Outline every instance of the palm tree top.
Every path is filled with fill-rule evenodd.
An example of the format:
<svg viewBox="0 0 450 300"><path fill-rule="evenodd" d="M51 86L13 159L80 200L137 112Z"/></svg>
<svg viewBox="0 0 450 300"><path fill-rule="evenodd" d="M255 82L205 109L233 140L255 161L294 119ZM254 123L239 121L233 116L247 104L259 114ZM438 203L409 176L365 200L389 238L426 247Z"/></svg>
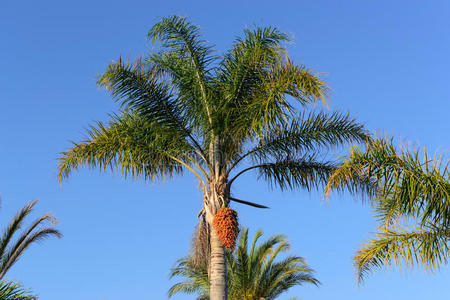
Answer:
<svg viewBox="0 0 450 300"><path fill-rule="evenodd" d="M107 123L99 122L88 129L88 139L74 144L72 149L61 154L59 161L59 179L67 178L71 171L83 166L99 167L102 171L111 168L120 172L125 176L142 177L149 180L165 178L189 170L198 178L203 187L207 187L211 178L229 177L251 170L259 171L259 175L280 188L308 187L328 174L333 165L321 162L317 156L310 153L352 141L359 142L368 138L368 134L363 127L348 115L336 112L332 114L299 112L298 108L317 102L326 102L328 87L324 80L303 65L297 65L288 57L284 44L288 39L287 35L275 27L267 27L244 30L244 37L236 39L231 49L222 56L215 55L212 46L201 38L199 27L181 17L173 16L164 18L150 29L147 38L160 45L155 51L132 62L125 62L121 59L110 64L98 81L121 106L122 110ZM249 164L249 168L237 169L245 161Z"/></svg>
<svg viewBox="0 0 450 300"><path fill-rule="evenodd" d="M259 207L260 205L231 196L231 186L243 174L252 171L262 180L280 189L313 188L325 183L336 165L327 155L329 149L365 140L370 137L362 125L345 113L335 112L329 113L307 111L310 104L326 102L328 87L325 81L304 65L294 63L289 57L285 45L289 38L276 27L261 27L245 30L242 37L235 39L231 49L218 56L211 45L202 39L199 28L185 18L173 16L163 18L150 29L147 37L159 46L153 52L132 62L125 62L120 58L109 65L98 81L122 107L107 123L99 122L89 128L87 137L59 156L58 175L60 180L69 176L72 171L84 166L120 172L123 176L148 180L162 180L188 171L196 176L203 194L203 204L199 216L202 229L209 234L206 250L211 256L205 256L219 276L211 282L213 299L226 299L226 276L223 250L214 229L210 227L217 212L232 201Z"/></svg>
<svg viewBox="0 0 450 300"><path fill-rule="evenodd" d="M282 235L275 235L264 241L259 241L264 233L259 229L250 242L248 235L248 229L244 229L241 233L238 246L235 250L227 252L228 279L229 299L234 300L271 300L277 298L294 286L310 283L316 285L321 284L314 276L314 272L306 263L303 257L292 255L285 255L280 259L280 254L290 251L290 245L286 237ZM205 266L201 267L192 262L192 257L187 257L178 261L170 274L171 278L176 277L185 277L185 281L175 284L169 291L169 296L179 293L198 294L197 300L209 300L209 289L208 272Z"/></svg>

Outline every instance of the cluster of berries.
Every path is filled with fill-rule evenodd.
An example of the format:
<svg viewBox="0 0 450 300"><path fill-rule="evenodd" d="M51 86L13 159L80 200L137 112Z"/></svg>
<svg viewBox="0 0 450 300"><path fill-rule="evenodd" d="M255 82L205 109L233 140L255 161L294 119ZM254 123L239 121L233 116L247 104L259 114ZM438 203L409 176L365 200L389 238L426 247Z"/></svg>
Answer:
<svg viewBox="0 0 450 300"><path fill-rule="evenodd" d="M214 217L213 221L213 225L219 239L224 246L229 249L234 249L236 242L237 237L239 233L239 227L238 223L237 212L229 208L221 208Z"/></svg>

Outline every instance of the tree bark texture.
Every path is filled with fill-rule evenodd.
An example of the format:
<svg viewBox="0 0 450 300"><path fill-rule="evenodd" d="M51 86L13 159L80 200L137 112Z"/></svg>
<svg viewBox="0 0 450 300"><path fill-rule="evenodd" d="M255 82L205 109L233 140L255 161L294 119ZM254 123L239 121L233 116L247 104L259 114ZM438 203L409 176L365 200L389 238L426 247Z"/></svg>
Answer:
<svg viewBox="0 0 450 300"><path fill-rule="evenodd" d="M210 300L228 300L227 291L227 271L225 249L218 237L214 228L213 222L214 216L220 208L228 204L228 198L226 190L226 180L220 180L210 183L205 210L209 226L211 249L209 268L210 279Z"/></svg>

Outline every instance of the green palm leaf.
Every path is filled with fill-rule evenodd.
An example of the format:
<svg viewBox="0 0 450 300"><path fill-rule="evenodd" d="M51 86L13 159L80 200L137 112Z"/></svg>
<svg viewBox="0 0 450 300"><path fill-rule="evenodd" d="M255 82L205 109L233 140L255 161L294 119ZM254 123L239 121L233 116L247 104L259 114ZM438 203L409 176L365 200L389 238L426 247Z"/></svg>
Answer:
<svg viewBox="0 0 450 300"><path fill-rule="evenodd" d="M336 170L330 178L326 188L327 193L333 190L348 189L353 192L368 195L378 217L380 226L374 238L370 240L358 251L354 261L360 282L373 269L386 265L421 265L428 269L435 269L446 263L448 258L450 214L450 174L447 165L439 158L430 159L425 151L421 159L418 150L399 149L393 145L393 141L385 139L375 139L368 142L365 150L352 146L350 154ZM418 224L414 227L408 226L410 224Z"/></svg>
<svg viewBox="0 0 450 300"><path fill-rule="evenodd" d="M391 141L384 139L379 139L368 142L366 151L352 146L350 154L332 176L327 186L327 191L348 187L355 192L363 192L376 199L382 221L389 222L397 216L402 215L418 218L421 224L425 224L429 222L446 224L450 218L450 170L438 159L430 159L425 151L421 160L418 151L397 150Z"/></svg>
<svg viewBox="0 0 450 300"><path fill-rule="evenodd" d="M193 101L200 101L200 103L189 103L192 105L184 105L186 110L194 109L192 116L199 115L206 117L211 125L212 104L208 96L209 90L208 69L210 62L216 58L211 55L212 51L212 47L207 45L205 41L201 40L199 27L191 23L185 18L175 16L164 18L152 27L148 34L148 38L154 42L158 41L162 43L162 46L166 51L162 53L162 57L170 55L172 62L168 62L168 60L154 59L158 56L150 56L150 62L160 61L159 65L166 71L170 71L170 73L178 83L184 83L177 86L184 87L181 91L193 94L189 99ZM178 62L178 67L175 67L174 62ZM175 76L180 73L185 76ZM186 85L187 80L190 84ZM177 55L171 55L173 53Z"/></svg>
<svg viewBox="0 0 450 300"><path fill-rule="evenodd" d="M79 143L74 143L74 147L67 152L63 152L59 164L60 178L68 176L71 171L83 166L99 167L103 171L109 168L119 171L123 176L140 177L147 179L152 179L156 176L163 177L181 173L182 169L182 163L173 160L171 156L179 157L184 161L190 162L185 158L196 155L193 149L184 136L177 131L166 127L162 127L156 122L151 122L137 114L128 112L120 116L113 116L111 121L106 124L98 122L96 127L92 126L88 132L90 138Z"/></svg>
<svg viewBox="0 0 450 300"><path fill-rule="evenodd" d="M1 281L0 284L0 299L5 300L36 300L39 298L35 296L30 294L30 291L26 290L22 286L18 284L13 282Z"/></svg>
<svg viewBox="0 0 450 300"><path fill-rule="evenodd" d="M45 227L46 222L47 223L53 224L56 220L51 214L45 214L33 222L20 233L17 239L13 239L19 232L23 225L27 216L30 214L37 201L32 201L23 207L17 214L3 232L2 236L0 239L0 280L2 280L10 269L18 260L21 256L31 245L44 240L50 237L56 237L61 238L62 234L57 230L51 227Z"/></svg>
<svg viewBox="0 0 450 300"><path fill-rule="evenodd" d="M437 268L442 264L448 263L449 253L450 230L429 225L421 228L407 228L395 226L391 228L382 228L375 234L375 238L368 241L358 251L354 260L354 264L357 269L358 280L361 282L365 276L376 268L380 268L383 266L393 264L399 267L408 266L412 268L415 264L419 264L430 270Z"/></svg>
<svg viewBox="0 0 450 300"><path fill-rule="evenodd" d="M314 272L311 268L307 266L304 259L298 256L288 256L281 260L277 260L280 253L288 251L290 246L285 237L281 235L276 235L260 243L258 242L262 235L263 231L257 231L249 248L248 230L244 229L241 233L238 246L235 251L227 253L229 300L258 300L262 298L269 300L275 299L294 286L301 285L307 283L318 285L319 281L313 276ZM194 294L198 295L198 299L209 299L209 288L208 271L203 267L198 267L192 261L190 256L178 261L176 265L171 271L171 278L180 277L186 280L173 285L169 291L169 296L179 293Z"/></svg>

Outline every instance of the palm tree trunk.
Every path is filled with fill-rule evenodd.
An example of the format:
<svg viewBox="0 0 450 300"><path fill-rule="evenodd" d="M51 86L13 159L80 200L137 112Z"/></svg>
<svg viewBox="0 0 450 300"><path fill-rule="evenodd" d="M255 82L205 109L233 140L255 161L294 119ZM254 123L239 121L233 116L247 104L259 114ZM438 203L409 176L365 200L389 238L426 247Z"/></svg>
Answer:
<svg viewBox="0 0 450 300"><path fill-rule="evenodd" d="M209 269L210 291L210 300L227 300L227 276L226 263L225 250L214 228L213 223L214 216L222 205L219 194L222 194L217 192L217 185L213 183L210 187L211 191L208 198L208 204L206 208L206 215L210 230L210 254Z"/></svg>
<svg viewBox="0 0 450 300"><path fill-rule="evenodd" d="M212 226L210 231L211 237L211 246L210 269L210 300L227 300L227 290L226 265L225 252L224 248L217 235L213 227Z"/></svg>
<svg viewBox="0 0 450 300"><path fill-rule="evenodd" d="M225 250L215 231L213 224L213 219L218 210L226 204L227 193L226 192L227 181L225 177L221 176L221 170L223 166L220 154L219 139L218 137L213 137L213 141L210 146L210 153L212 160L212 164L214 167L213 179L209 184L208 203L206 209L207 221L210 227L210 239L211 251L209 268L210 276L210 300L228 300L227 289L227 275Z"/></svg>

